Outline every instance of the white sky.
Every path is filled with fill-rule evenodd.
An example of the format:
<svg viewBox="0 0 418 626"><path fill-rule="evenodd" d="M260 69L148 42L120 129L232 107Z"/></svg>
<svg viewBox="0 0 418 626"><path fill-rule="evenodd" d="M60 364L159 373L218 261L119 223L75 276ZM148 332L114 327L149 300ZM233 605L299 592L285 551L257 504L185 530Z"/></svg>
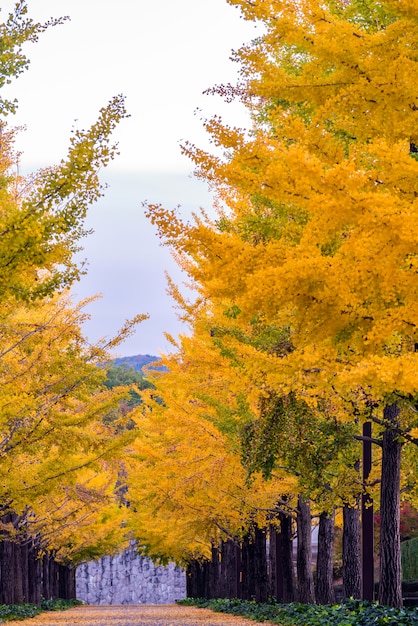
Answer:
<svg viewBox="0 0 418 626"><path fill-rule="evenodd" d="M238 66L229 60L231 51L256 35L255 27L241 20L238 10L222 0L28 0L29 15L38 21L69 14L71 20L44 33L37 44L30 44L25 48L31 61L30 69L9 87L6 95L19 98L19 112L10 122L27 127L19 136L18 147L22 151L21 166L23 172L58 162L65 155L72 125L84 128L94 121L100 108L115 94L124 93L130 118L123 121L115 134L121 154L102 177L111 184L106 197L91 209L89 224L96 231L85 243L83 256L89 260L89 273L75 289L78 298L101 293L103 298L89 308L92 318L85 330L92 340L115 333L125 319L141 312L149 313L152 320L142 323L134 336L120 347L119 354L157 353L168 348L162 332L177 334L180 328L165 289L164 268L179 281L180 277L167 250L161 247L153 229L143 216L141 201L161 202L170 208L179 204L188 210L202 206L210 210L210 198L204 185L191 177L192 164L180 154L180 143L187 139L204 148L209 146L202 127L200 109L206 117L218 112L231 123L243 125L247 119L237 104L226 105L219 98L201 95L205 89L219 83L234 82ZM4 19L14 1L2 0L0 18Z"/></svg>

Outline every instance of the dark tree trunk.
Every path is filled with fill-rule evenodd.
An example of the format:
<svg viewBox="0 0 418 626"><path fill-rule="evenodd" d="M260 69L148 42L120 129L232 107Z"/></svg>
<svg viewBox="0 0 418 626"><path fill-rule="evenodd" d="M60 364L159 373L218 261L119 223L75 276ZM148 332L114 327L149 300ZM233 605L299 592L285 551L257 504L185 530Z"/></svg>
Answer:
<svg viewBox="0 0 418 626"><path fill-rule="evenodd" d="M283 580L283 602L290 603L295 601L295 582L293 562L293 545L292 518L288 515L283 514L285 513L280 513L279 515L281 527L282 543L282 554Z"/></svg>
<svg viewBox="0 0 418 626"><path fill-rule="evenodd" d="M299 496L298 501L297 528L297 566L298 588L298 601L302 603L314 603L315 599L314 594L314 587L312 569L312 553L311 530L311 520L310 507L309 503Z"/></svg>
<svg viewBox="0 0 418 626"><path fill-rule="evenodd" d="M42 594L42 560L38 557L39 547L38 539L33 539L29 546L28 559L28 601L33 604L40 605Z"/></svg>
<svg viewBox="0 0 418 626"><path fill-rule="evenodd" d="M220 554L219 547L212 544L211 556L211 560L209 566L208 579L208 598L216 598L220 597L219 585L220 573Z"/></svg>
<svg viewBox="0 0 418 626"><path fill-rule="evenodd" d="M318 539L317 570L316 571L316 600L318 604L326 605L335 603L335 596L333 584L333 565L334 543L334 520L335 516L334 512L330 513L323 512L320 516Z"/></svg>
<svg viewBox="0 0 418 626"><path fill-rule="evenodd" d="M72 566L69 570L69 576L68 587L69 599L76 599L76 571Z"/></svg>
<svg viewBox="0 0 418 626"><path fill-rule="evenodd" d="M351 598L360 599L362 594L361 563L360 515L359 506L353 507L346 506L343 507L343 526L342 549L344 598Z"/></svg>
<svg viewBox="0 0 418 626"><path fill-rule="evenodd" d="M9 534L7 530L4 530L0 536L0 602L3 604L12 604L16 602L16 588L14 579L15 575L15 544L8 540ZM16 515L8 513L1 516L1 522L6 525L14 523Z"/></svg>
<svg viewBox="0 0 418 626"><path fill-rule="evenodd" d="M30 570L29 565L30 551L29 540L26 536L21 543L21 557L22 579L22 588L23 602L30 602L29 597L29 582Z"/></svg>
<svg viewBox="0 0 418 626"><path fill-rule="evenodd" d="M2 603L5 604L14 604L16 601L14 579L14 544L11 542L6 540L1 542L0 546L1 554L1 581Z"/></svg>
<svg viewBox="0 0 418 626"><path fill-rule="evenodd" d="M272 527L270 533L270 554L271 572L270 576L271 580L270 591L270 595L286 603L292 603L295 599L295 584L293 564L292 525L292 518L281 511L278 516L280 521L280 529L278 532L275 527Z"/></svg>
<svg viewBox="0 0 418 626"><path fill-rule="evenodd" d="M374 601L374 516L373 501L370 495L364 490L362 497L361 533L362 539L362 599L370 601ZM372 467L372 445L371 441L372 433L372 426L371 422L365 422L363 425L363 481L365 487L369 478Z"/></svg>
<svg viewBox="0 0 418 626"><path fill-rule="evenodd" d="M226 586L227 582L227 570L228 566L227 559L227 551L225 547L225 542L221 541L220 544L220 563L218 583L218 591L219 589L218 598L228 598Z"/></svg>
<svg viewBox="0 0 418 626"><path fill-rule="evenodd" d="M186 571L186 596L189 597L196 597L194 594L195 581L194 562L190 562L187 564Z"/></svg>
<svg viewBox="0 0 418 626"><path fill-rule="evenodd" d="M15 604L16 602L15 584L14 577L14 566L15 560L14 556L15 552L15 545L10 541L3 541L3 574L4 596L4 604Z"/></svg>
<svg viewBox="0 0 418 626"><path fill-rule="evenodd" d="M401 449L402 445L399 440L399 436L395 429L388 427L383 434L382 455L381 497L380 510L380 568L379 603L394 607L402 607L400 531L400 483ZM384 411L384 420L392 424L394 428L398 427L398 419L400 411L396 403L390 405L386 405Z"/></svg>
<svg viewBox="0 0 418 626"><path fill-rule="evenodd" d="M195 559L188 564L186 574L186 589L187 597L196 598L201 597L205 597L205 576L203 564Z"/></svg>
<svg viewBox="0 0 418 626"><path fill-rule="evenodd" d="M50 579L49 581L50 573L49 562L50 558L49 554L45 553L42 559L42 597L46 600L52 599L50 593Z"/></svg>
<svg viewBox="0 0 418 626"><path fill-rule="evenodd" d="M221 552L222 556L221 563L221 581L222 589L220 597L227 598L235 598L239 597L240 575L240 550L238 545L232 540L228 540L221 543Z"/></svg>
<svg viewBox="0 0 418 626"><path fill-rule="evenodd" d="M40 605L42 595L46 599L62 598L69 599L75 598L75 571L69 567L57 563L52 554L46 553L42 559L38 558L39 554L40 541L38 537L31 538L26 536L22 530L21 525L22 520L16 514L7 514L2 517L1 521L5 524L13 524L18 535L12 537L6 529L2 532L0 544L0 604L20 604L26 602Z"/></svg>
<svg viewBox="0 0 418 626"><path fill-rule="evenodd" d="M22 548L19 542L13 542L12 546L13 552L13 561L11 565L13 573L14 595L14 603L19 604L23 603L24 599L24 592L22 559Z"/></svg>
<svg viewBox="0 0 418 626"><path fill-rule="evenodd" d="M255 548L254 552L255 564L255 600L258 602L264 602L268 600L267 577L266 538L266 533L264 529L261 529L256 526L254 532L254 544Z"/></svg>
<svg viewBox="0 0 418 626"><path fill-rule="evenodd" d="M51 556L49 563L50 567L50 582L51 588L50 592L52 600L59 597L59 564L55 560L54 556Z"/></svg>
<svg viewBox="0 0 418 626"><path fill-rule="evenodd" d="M271 526L269 533L269 551L268 558L269 566L268 570L269 578L269 595L273 598L283 601L283 597L284 593L283 588L283 566L281 557L282 549L282 540L283 538L281 532L277 530L275 526Z"/></svg>
<svg viewBox="0 0 418 626"><path fill-rule="evenodd" d="M75 571L70 567L66 565L57 564L58 576L58 597L66 600L70 600L75 598Z"/></svg>
<svg viewBox="0 0 418 626"><path fill-rule="evenodd" d="M255 599L255 571L254 548L254 542L250 534L244 536L242 544L242 599L252 600Z"/></svg>
<svg viewBox="0 0 418 626"><path fill-rule="evenodd" d="M60 575L63 567L55 561L53 553L46 553L43 558L42 567L42 595L47 600L59 598L62 590L62 585L60 582Z"/></svg>

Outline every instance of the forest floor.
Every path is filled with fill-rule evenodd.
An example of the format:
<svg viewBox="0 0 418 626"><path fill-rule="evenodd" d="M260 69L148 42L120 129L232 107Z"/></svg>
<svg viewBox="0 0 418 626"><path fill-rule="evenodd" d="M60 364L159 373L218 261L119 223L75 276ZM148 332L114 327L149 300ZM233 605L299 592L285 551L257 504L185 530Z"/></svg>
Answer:
<svg viewBox="0 0 418 626"><path fill-rule="evenodd" d="M207 609L201 609L192 607L173 605L137 605L101 606L83 605L64 611L43 613L33 618L17 622L15 626L148 626L257 626L266 626L266 622L262 623L239 617L213 612Z"/></svg>

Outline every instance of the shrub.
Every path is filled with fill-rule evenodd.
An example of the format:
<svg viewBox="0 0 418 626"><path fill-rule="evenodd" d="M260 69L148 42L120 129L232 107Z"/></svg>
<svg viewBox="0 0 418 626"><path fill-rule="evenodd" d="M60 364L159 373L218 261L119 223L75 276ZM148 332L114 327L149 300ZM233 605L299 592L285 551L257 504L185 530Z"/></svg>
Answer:
<svg viewBox="0 0 418 626"><path fill-rule="evenodd" d="M407 580L418 579L418 538L415 538L401 543L401 547L402 567L402 576L403 580Z"/></svg>
<svg viewBox="0 0 418 626"><path fill-rule="evenodd" d="M395 609L374 603L356 600L349 600L344 604L328 606L300 604L299 603L283 604L273 600L265 603L235 599L219 599L211 600L187 598L178 602L183 605L192 605L217 611L239 615L258 621L267 621L284 626L418 626L418 610L414 608Z"/></svg>

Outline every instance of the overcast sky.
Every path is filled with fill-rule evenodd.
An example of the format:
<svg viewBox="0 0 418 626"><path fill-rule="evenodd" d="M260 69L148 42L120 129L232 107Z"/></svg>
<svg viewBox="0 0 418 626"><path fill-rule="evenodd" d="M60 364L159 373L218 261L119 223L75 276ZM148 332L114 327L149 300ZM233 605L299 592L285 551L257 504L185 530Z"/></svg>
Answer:
<svg viewBox="0 0 418 626"><path fill-rule="evenodd" d="M234 82L238 66L229 60L232 51L255 36L254 26L243 22L237 9L219 0L28 0L29 14L36 20L68 15L69 21L44 33L37 44L29 44L25 49L31 60L30 69L9 87L7 95L19 98L19 110L12 123L27 126L19 135L18 146L22 152L21 167L23 172L56 163L65 155L72 126L85 128L95 120L98 111L115 94L124 93L131 118L123 121L115 134L121 154L102 176L110 185L105 198L91 209L88 224L96 232L85 242L84 255L89 261L89 273L74 290L79 298L101 292L102 298L89 308L92 318L86 327L87 334L92 340L115 333L125 319L142 312L150 314L151 319L141 325L135 335L119 348L119 354L128 355L142 353L155 354L168 348L163 333L177 334L180 328L166 290L164 269L180 281L180 276L167 250L161 247L153 229L143 216L142 201L160 202L169 207L183 205L185 212L201 206L210 211L211 200L205 186L191 177L192 165L180 152L180 143L187 139L202 147L209 146L200 118L219 112L226 120L242 125L246 123L245 114L237 104L227 105L217 97L203 96L201 92L217 83ZM14 3L2 0L2 18Z"/></svg>

